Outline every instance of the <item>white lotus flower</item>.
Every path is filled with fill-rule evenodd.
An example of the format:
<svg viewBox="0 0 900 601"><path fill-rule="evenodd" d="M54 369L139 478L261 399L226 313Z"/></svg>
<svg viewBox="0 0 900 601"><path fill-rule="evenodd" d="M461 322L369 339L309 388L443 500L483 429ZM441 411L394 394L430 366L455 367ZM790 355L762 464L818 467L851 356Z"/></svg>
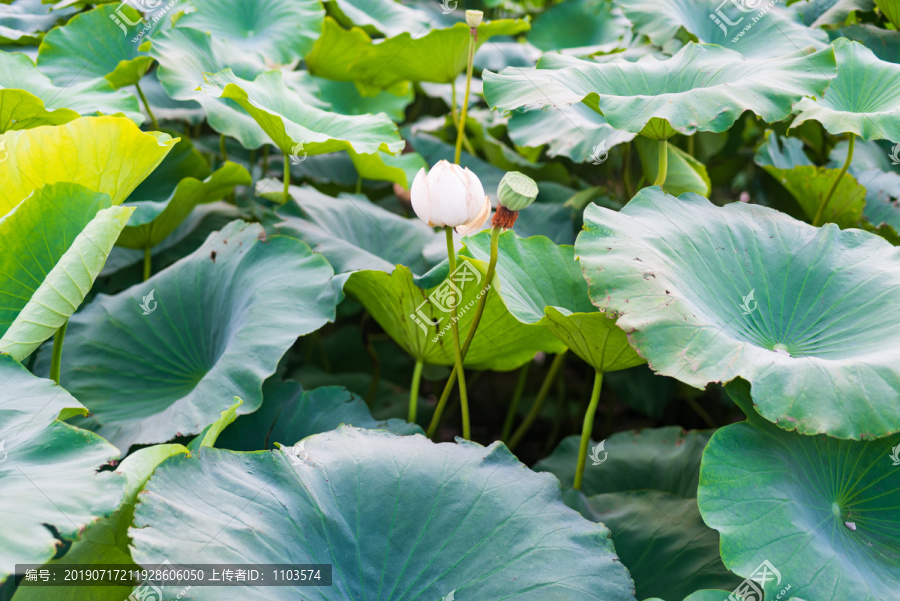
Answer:
<svg viewBox="0 0 900 601"><path fill-rule="evenodd" d="M420 169L414 180L410 191L412 207L418 217L430 226L456 228L457 233L464 235L477 230L484 224L490 215L491 205L477 176L467 168L463 168L442 159L430 170Z"/></svg>

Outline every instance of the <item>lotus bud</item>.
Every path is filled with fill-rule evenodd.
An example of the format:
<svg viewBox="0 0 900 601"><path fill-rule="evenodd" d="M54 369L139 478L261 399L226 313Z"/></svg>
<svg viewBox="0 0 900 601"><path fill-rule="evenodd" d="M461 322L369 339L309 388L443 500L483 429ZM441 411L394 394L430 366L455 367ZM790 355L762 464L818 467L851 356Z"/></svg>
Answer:
<svg viewBox="0 0 900 601"><path fill-rule="evenodd" d="M464 235L480 228L490 215L491 205L477 176L467 168L460 167L445 160L441 160L427 172L424 168L417 173L410 190L412 207L419 219L431 226L440 227L455 227L457 232Z"/></svg>
<svg viewBox="0 0 900 601"><path fill-rule="evenodd" d="M476 28L482 23L483 17L483 12L479 10L466 10L465 14L466 20L467 25L471 28Z"/></svg>

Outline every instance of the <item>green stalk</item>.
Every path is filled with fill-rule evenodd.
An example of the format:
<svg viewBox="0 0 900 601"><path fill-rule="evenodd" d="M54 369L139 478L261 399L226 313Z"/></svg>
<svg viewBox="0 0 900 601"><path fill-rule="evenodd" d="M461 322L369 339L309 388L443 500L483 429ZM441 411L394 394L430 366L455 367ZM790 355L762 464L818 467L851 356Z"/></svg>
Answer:
<svg viewBox="0 0 900 601"><path fill-rule="evenodd" d="M845 173L847 172L853 156L856 136L852 131L849 135L849 144L847 157L843 166L838 175L832 184L825 198L819 207L811 224L818 227L822 224L825 209L829 203Z"/></svg>
<svg viewBox="0 0 900 601"><path fill-rule="evenodd" d="M149 103L138 82L135 86L139 96L151 120L154 130L159 131L159 125L158 121L152 111Z"/></svg>
<svg viewBox="0 0 900 601"><path fill-rule="evenodd" d="M52 357L50 371L50 379L59 385L62 350L68 323L67 320L57 331L54 336L54 342L52 352Z"/></svg>
<svg viewBox="0 0 900 601"><path fill-rule="evenodd" d="M625 151L623 171L623 181L626 197L630 199L633 195L633 189L631 179L631 168L632 142L628 141L625 145Z"/></svg>
<svg viewBox="0 0 900 601"><path fill-rule="evenodd" d="M220 134L220 143L219 145L220 149L220 153L222 157L223 162L228 161L228 155L226 145L226 138L224 134Z"/></svg>
<svg viewBox="0 0 900 601"><path fill-rule="evenodd" d="M510 450L514 449L525 435L538 416L549 393L551 387L556 377L564 362L568 349L566 349L555 357L546 375L533 405L523 422L512 436L507 446Z"/></svg>
<svg viewBox="0 0 900 601"><path fill-rule="evenodd" d="M663 186L666 180L667 172L667 156L668 144L666 140L659 140L659 162L658 175L656 181L654 182L654 186Z"/></svg>
<svg viewBox="0 0 900 601"><path fill-rule="evenodd" d="M462 348L462 356L464 360L474 337L484 311L488 290L494 277L498 254L500 228L496 227L492 229L490 258L488 267L472 323ZM447 403L455 385L457 367L454 366L437 405L427 432L427 437L432 437L436 431Z"/></svg>
<svg viewBox="0 0 900 601"><path fill-rule="evenodd" d="M261 178L265 178L269 168L269 145L264 143L262 154L262 167Z"/></svg>
<svg viewBox="0 0 900 601"><path fill-rule="evenodd" d="M501 435L500 440L504 441L508 440L511 432L513 423L527 380L530 363L526 363L520 370L516 386L505 420Z"/></svg>
<svg viewBox="0 0 900 601"><path fill-rule="evenodd" d="M470 34L468 48L468 53L466 79L466 87L463 102L460 113L455 151L454 163L459 164L467 115L470 92L471 82L473 74L473 66L476 42L477 29L470 29Z"/></svg>
<svg viewBox="0 0 900 601"><path fill-rule="evenodd" d="M362 189L362 183L363 179L361 175L359 175L357 181L355 191L356 194L360 194Z"/></svg>
<svg viewBox="0 0 900 601"><path fill-rule="evenodd" d="M453 336L456 361L456 370L460 391L460 403L462 418L463 439L471 440L470 425L467 394L464 371L462 349L461 349L458 325L457 320L457 309L455 305L451 312L451 328ZM453 240L453 231L451 227L445 227L450 271L451 275L456 269L456 258Z"/></svg>
<svg viewBox="0 0 900 601"><path fill-rule="evenodd" d="M152 273L152 266L151 249L149 246L144 248L143 280L145 281L149 279Z"/></svg>
<svg viewBox="0 0 900 601"><path fill-rule="evenodd" d="M597 371L596 370L594 384L589 405L585 415L580 444L576 470L573 487L576 491L581 489L587 455L587 451L593 427L594 419L599 400L603 377L603 372Z"/></svg>
<svg viewBox="0 0 900 601"><path fill-rule="evenodd" d="M284 182L284 198L283 202L286 203L289 201L290 197L289 191L290 181L290 163L288 154L286 152L283 157L284 163L284 172L283 176Z"/></svg>
<svg viewBox="0 0 900 601"><path fill-rule="evenodd" d="M410 393L408 416L408 422L412 423L416 423L418 396L423 366L423 360L417 360L415 366L412 378Z"/></svg>

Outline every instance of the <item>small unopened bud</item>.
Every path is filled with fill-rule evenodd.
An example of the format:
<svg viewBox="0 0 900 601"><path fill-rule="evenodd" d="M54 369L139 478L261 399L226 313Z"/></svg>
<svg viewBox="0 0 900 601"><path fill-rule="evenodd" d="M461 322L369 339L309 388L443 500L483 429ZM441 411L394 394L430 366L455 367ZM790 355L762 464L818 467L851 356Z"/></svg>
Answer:
<svg viewBox="0 0 900 601"><path fill-rule="evenodd" d="M479 10L466 10L465 14L466 18L466 22L470 28L475 28L479 26L482 22L483 18L483 12Z"/></svg>
<svg viewBox="0 0 900 601"><path fill-rule="evenodd" d="M498 199L500 204L511 211L519 211L531 205L535 200L539 192L537 185L533 179L517 171L506 172L499 185L498 190Z"/></svg>

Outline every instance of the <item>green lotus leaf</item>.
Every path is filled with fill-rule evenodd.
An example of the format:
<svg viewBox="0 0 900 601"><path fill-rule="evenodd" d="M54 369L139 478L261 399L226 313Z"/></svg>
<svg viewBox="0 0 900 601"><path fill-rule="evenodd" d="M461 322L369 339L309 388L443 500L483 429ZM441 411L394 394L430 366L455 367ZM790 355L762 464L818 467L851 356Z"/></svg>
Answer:
<svg viewBox="0 0 900 601"><path fill-rule="evenodd" d="M790 5L789 9L797 14L806 25L813 28L831 25L839 25L847 21L849 16L856 11L866 12L874 9L874 0L799 0Z"/></svg>
<svg viewBox="0 0 900 601"><path fill-rule="evenodd" d="M499 74L483 72L485 97L490 106L506 111L519 107L534 108L549 105L568 105L582 102L604 116L613 128L638 134L654 119L666 126L657 135L645 130L644 135L664 139L676 131L688 135L701 131L721 132L730 128L744 111L752 111L767 122L779 121L789 116L795 102L808 95L820 95L835 73L835 59L831 48L807 54L801 52L772 59L753 59L719 46L689 43L669 60L648 59L634 63L620 62L599 64L579 59L549 54L542 57L535 69L508 68Z"/></svg>
<svg viewBox="0 0 900 601"><path fill-rule="evenodd" d="M669 196L654 187L642 190L620 213L591 205L585 213L585 229L575 243L594 303L606 312L618 315L617 325L629 333L629 342L644 356L655 371L700 388L711 382L727 382L741 376L753 384L753 398L763 416L782 427L806 434L826 433L837 438L876 438L900 431L900 361L896 340L900 339L900 305L890 300L890 290L900 284L900 252L879 237L860 230L840 230L832 223L818 229L766 207L735 203L719 208L697 195Z"/></svg>
<svg viewBox="0 0 900 601"><path fill-rule="evenodd" d="M799 49L810 46L823 50L828 44L828 35L823 31L809 28L798 22L789 11L777 6L770 6L762 0L748 0L744 2L723 2L715 0L617 0L625 15L634 25L635 31L648 36L653 44L661 46L674 39L682 28L702 43L715 44L739 52L748 57L764 58L779 57L796 53Z"/></svg>
<svg viewBox="0 0 900 601"><path fill-rule="evenodd" d="M711 431L685 431L676 425L665 427L615 433L607 439L598 457L605 451L608 455L601 467L588 466L585 471L581 491L589 497L602 494L648 489L659 490L680 498L695 498L697 493L701 454L711 435ZM571 487L574 479L579 442L579 437L571 436L564 439L551 455L537 462L533 468L538 471L548 471L556 475L564 487Z"/></svg>
<svg viewBox="0 0 900 601"><path fill-rule="evenodd" d="M69 182L81 185L93 191L110 195L113 205L120 205L141 181L160 163L176 141L166 134L157 132L145 133L129 120L121 117L82 117L64 125L9 132L0 137L0 143L4 143L9 158L0 164L0 181L5 182L0 189L0 216L7 213L35 190L48 184Z"/></svg>
<svg viewBox="0 0 900 601"><path fill-rule="evenodd" d="M252 80L267 70L264 60L257 54L244 52L227 39L213 38L208 34L196 30L183 28L172 28L153 37L149 54L160 64L156 72L160 83L170 97L179 101L196 101L206 113L209 126L220 134L237 139L244 148L255 149L270 141L267 135L248 113L233 101L216 99L198 89L204 82L204 73L215 73L229 68L239 77Z"/></svg>
<svg viewBox="0 0 900 601"><path fill-rule="evenodd" d="M573 0L552 5L536 18L528 35L528 42L545 52L563 50L567 53L587 55L599 52L609 52L627 46L631 40L631 25L619 8L603 0Z"/></svg>
<svg viewBox="0 0 900 601"><path fill-rule="evenodd" d="M369 36L360 27L345 31L334 19L326 18L321 36L306 59L310 72L318 76L341 81L355 81L365 93L373 94L378 91L389 89L407 81L422 82L451 83L465 69L470 28L464 23L456 23L453 27L432 30L420 37L414 37L408 31L374 44ZM482 44L493 36L518 34L527 30L529 26L525 20L501 19L482 23L478 28L478 43Z"/></svg>
<svg viewBox="0 0 900 601"><path fill-rule="evenodd" d="M900 6L891 0L874 0L877 7L889 20L894 26L896 28L900 27Z"/></svg>
<svg viewBox="0 0 900 601"><path fill-rule="evenodd" d="M615 320L596 310L587 293L587 287L572 246L556 244L542 236L521 239L511 230L500 235L498 259L492 287L499 290L499 296L511 314L523 324L543 326L557 337L568 348L600 372L615 371L641 364L645 361L629 346L625 333L615 325ZM465 248L462 253L484 262L490 259L490 232L483 232L465 239Z"/></svg>
<svg viewBox="0 0 900 601"><path fill-rule="evenodd" d="M342 115L306 105L296 92L287 87L280 72L274 71L263 73L255 81L241 80L229 68L217 74L206 75L207 84L202 86L202 90L216 98L226 98L234 101L248 112L285 155L296 155L298 144L308 156L343 150L349 150L361 154L371 154L381 150L392 153L399 153L404 144L394 124L384 114L351 116Z"/></svg>
<svg viewBox="0 0 900 601"><path fill-rule="evenodd" d="M125 497L118 509L110 516L99 520L88 527L81 538L72 545L61 559L47 562L51 564L75 564L81 568L87 569L114 564L140 569L133 561L128 547L130 543L128 529L131 525L139 494L157 466L170 457L188 453L188 449L180 444L164 444L140 449L130 455L118 466L116 473L125 477ZM94 601L121 601L129 596L135 589L134 584L125 586L65 586L54 591L53 598L57 601L81 601L88 598ZM39 584L34 587L28 586L28 582L23 581L13 597L14 601L44 601L47 597L46 589Z"/></svg>
<svg viewBox="0 0 900 601"><path fill-rule="evenodd" d="M23 54L0 52L0 133L10 130L28 129L42 125L57 125L70 122L80 115L93 115L121 113L140 125L144 119L140 112L137 99L123 91L115 91L109 83L103 80L95 80L58 87L53 84L49 78L40 72L29 57Z"/></svg>
<svg viewBox="0 0 900 601"><path fill-rule="evenodd" d="M277 213L284 221L277 225L279 231L300 239L325 256L338 275L363 270L379 270L389 273L399 264L406 265L415 275L423 275L447 257L444 236L417 219L407 219L381 208L358 195L341 194L336 198L329 197L308 186L292 189L292 202L280 207ZM436 257L427 256L426 248L437 244L443 252Z"/></svg>
<svg viewBox="0 0 900 601"><path fill-rule="evenodd" d="M31 45L38 44L45 32L53 27L58 23L67 19L77 11L72 8L55 8L38 0L13 0L0 4L0 44Z"/></svg>
<svg viewBox="0 0 900 601"><path fill-rule="evenodd" d="M222 432L236 420L238 408L244 403L239 397L234 397L234 404L221 412L219 418L214 422L205 428L188 444L187 449L192 452L196 452L203 448L214 446Z"/></svg>
<svg viewBox="0 0 900 601"><path fill-rule="evenodd" d="M791 127L796 127L808 120L818 121L830 134L853 133L867 140L877 139L900 140L900 66L878 59L872 51L860 43L838 38L833 44L839 74L821 97L801 99L794 108L798 115Z"/></svg>
<svg viewBox="0 0 900 601"><path fill-rule="evenodd" d="M344 291L363 305L375 321L413 358L434 365L453 365L455 360L452 334L450 330L450 313L446 301L431 299L432 294L439 299L442 291L458 289L460 285L435 277L447 274L447 269L432 271L431 276L417 282L408 267L398 264L391 273L371 270L352 272L344 286ZM523 323L511 315L493 287L488 292L481 323L490 325L474 337L465 359L465 365L473 368L506 371L514 369L531 360L537 352L559 353L565 348L544 326ZM460 333L468 332L474 315L474 308L487 267L486 262L466 258L458 268L464 276L473 278L463 285L458 307Z"/></svg>
<svg viewBox="0 0 900 601"><path fill-rule="evenodd" d="M895 245L900 245L900 190L900 174L893 172L886 172L876 169L860 172L855 175L867 184L866 204L864 214L866 221L874 227L874 231Z"/></svg>
<svg viewBox="0 0 900 601"><path fill-rule="evenodd" d="M244 167L232 162L225 162L221 167L203 180L188 177L179 181L175 189L169 197L162 201L128 201L124 206L134 207L135 211L117 242L119 246L136 249L150 248L166 239L187 217L197 205L221 200L232 192L236 186L248 186L252 183L250 175Z"/></svg>
<svg viewBox="0 0 900 601"><path fill-rule="evenodd" d="M370 36L380 34L390 37L409 32L418 35L429 29L431 20L428 14L420 9L402 4L393 0L328 0L329 8L338 22L345 27L356 26L360 27Z"/></svg>
<svg viewBox="0 0 900 601"><path fill-rule="evenodd" d="M177 100L168 95L157 77L157 71L153 71L141 80L141 88L154 114L160 122L165 121L178 121L187 123L193 126L203 123L206 119L206 114L199 102L192 100ZM125 89L137 99L139 95L135 87Z"/></svg>
<svg viewBox="0 0 900 601"><path fill-rule="evenodd" d="M37 65L56 84L65 87L73 83L85 82L100 78L105 79L115 88L133 85L140 81L152 64L154 59L139 50L142 41L124 33L112 18L118 13L132 21L140 20L140 14L131 5L115 3L103 5L75 16L63 26L55 28L44 37L38 52Z"/></svg>
<svg viewBox="0 0 900 601"><path fill-rule="evenodd" d="M766 560L781 574L779 580L770 579L765 583L766 598L774 597L789 584L792 597L831 601L850 599L869 601L884 600L896 594L894 584L900 577L900 565L893 550L898 547L897 500L900 489L900 471L891 464L900 447L900 435L865 442L799 435L776 427L756 414L747 382L737 381L726 388L748 416L747 421L720 428L713 436L703 455L698 500L704 521L722 534L721 554L724 563L741 576L749 577Z"/></svg>
<svg viewBox="0 0 900 601"><path fill-rule="evenodd" d="M273 378L266 382L263 389L263 405L252 414L241 416L219 436L217 447L241 451L252 451L274 449L276 443L290 446L309 436L335 429L342 424L369 429L385 429L400 434L424 433L419 426L396 418L380 421L373 418L364 400L343 387L335 386L322 387L307 391L296 381L279 381Z"/></svg>
<svg viewBox="0 0 900 601"><path fill-rule="evenodd" d="M368 180L387 181L398 184L404 188L409 189L418 171L423 168L428 169L428 165L422 156L417 153L408 153L397 155L392 155L382 152L370 154L359 154L349 150L350 156L360 178Z"/></svg>
<svg viewBox="0 0 900 601"><path fill-rule="evenodd" d="M77 539L88 525L116 511L123 497L124 479L110 472L98 472L99 468L119 455L117 449L96 435L61 422L57 418L84 411L83 406L67 392L51 381L35 377L8 355L0 353L0 436L3 445L0 475L4 493L0 499L0 510L5 519L0 533L0 583L13 573L17 563L43 563L55 555L60 540L71 541Z"/></svg>
<svg viewBox="0 0 900 601"><path fill-rule="evenodd" d="M79 185L60 183L46 186L36 191L6 215L0 218L0 296L4 298L0 312L0 353L8 353L21 362L58 330L77 309L100 273L113 246L133 210L125 207L112 207L109 195L91 191Z"/></svg>
<svg viewBox="0 0 900 601"><path fill-rule="evenodd" d="M900 63L900 32L893 30L887 30L868 24L857 24L835 29L828 29L829 37L833 40L843 37L860 43L870 49L881 60L893 63Z"/></svg>
<svg viewBox="0 0 900 601"><path fill-rule="evenodd" d="M314 77L313 81L318 89L318 96L330 106L331 111L345 115L362 115L374 113L384 113L397 123L404 121L406 108L414 99L414 94L412 90L408 90L405 94L395 94L383 91L374 96L364 96L359 93L354 83L347 81L337 81ZM391 0L383 0L399 6L403 6Z"/></svg>
<svg viewBox="0 0 900 601"><path fill-rule="evenodd" d="M718 590L707 589L697 591L685 597L683 601L732 601L735 597L729 598L732 592L723 590ZM650 598L643 601L664 601L663 599L657 598ZM804 601L797 598L793 598L793 601Z"/></svg>
<svg viewBox="0 0 900 601"><path fill-rule="evenodd" d="M667 144L667 168L664 186L665 191L676 196L686 192L693 192L705 197L709 196L712 185L705 165L686 152L671 144ZM645 179L652 182L656 180L659 169L659 158L660 144L643 136L638 136L634 142L640 158Z"/></svg>
<svg viewBox="0 0 900 601"><path fill-rule="evenodd" d="M179 435L195 434L214 421L235 395L245 400L241 412L253 412L262 402L262 382L274 372L279 359L301 335L311 333L335 317L335 299L330 283L333 272L325 260L296 239L278 235L266 240L262 227L237 221L213 235L195 252L139 285L113 296L99 295L91 304L70 319L62 358L61 383L92 411L92 428L122 449L134 444L165 442ZM46 367L46 353L39 358L40 368Z"/></svg>
<svg viewBox="0 0 900 601"><path fill-rule="evenodd" d="M617 130L611 127L603 116L581 104L577 104L545 110L531 110L524 112L515 111L511 114L508 124L509 137L516 145L524 147L538 147L547 146L546 153L548 157L565 156L577 163L590 162L605 160L605 153L618 144L625 143L634 138L634 134Z"/></svg>
<svg viewBox="0 0 900 601"><path fill-rule="evenodd" d="M197 9L181 17L177 22L178 28L190 28L210 34L217 39L229 40L244 53L258 53L283 64L304 56L312 47L321 30L324 11L320 0L255 0L251 3L240 0L190 0L191 5Z"/></svg>
<svg viewBox="0 0 900 601"><path fill-rule="evenodd" d="M779 138L772 132L766 142L758 148L754 161L786 188L797 202L811 222L814 218L838 176L841 180L822 216L824 222L835 223L842 228L858 227L866 204L866 190L851 173L841 174L841 168L816 167L806 156L802 149L803 145L801 140L794 138Z"/></svg>
<svg viewBox="0 0 900 601"><path fill-rule="evenodd" d="M725 567L719 557L719 538L717 532L706 526L701 518L696 499L702 452L712 433L701 431L686 432L677 426L616 433L601 444L590 442L596 458L585 468L582 492L570 490L563 495L567 503L591 520L600 522L609 527L619 556L635 580L637 597L642 598L663 595L667 598L679 598L706 587L733 588L741 581ZM550 457L537 462L535 470L553 472L566 487L573 482L580 437L571 436L564 439Z"/></svg>
<svg viewBox="0 0 900 601"><path fill-rule="evenodd" d="M333 586L314 589L321 600L389 598L440 599L449 595L462 599L499 599L505 597L554 601L634 601L632 580L615 556L606 527L589 522L562 504L557 483L551 476L532 473L499 443L485 448L475 443L435 444L421 436L400 436L382 431L344 427L304 439L295 464L285 451L245 453L209 448L195 457L173 457L154 472L135 514L133 555L140 564L152 564L167 558L174 562L330 563L334 566ZM243 587L242 599L280 601L308 594L295 587ZM196 600L221 599L221 593L210 586L190 590ZM211 493L216 501L197 506L195 493L199 486ZM247 527L261 544L250 544ZM523 536L522 525L527 524L531 535Z"/></svg>

